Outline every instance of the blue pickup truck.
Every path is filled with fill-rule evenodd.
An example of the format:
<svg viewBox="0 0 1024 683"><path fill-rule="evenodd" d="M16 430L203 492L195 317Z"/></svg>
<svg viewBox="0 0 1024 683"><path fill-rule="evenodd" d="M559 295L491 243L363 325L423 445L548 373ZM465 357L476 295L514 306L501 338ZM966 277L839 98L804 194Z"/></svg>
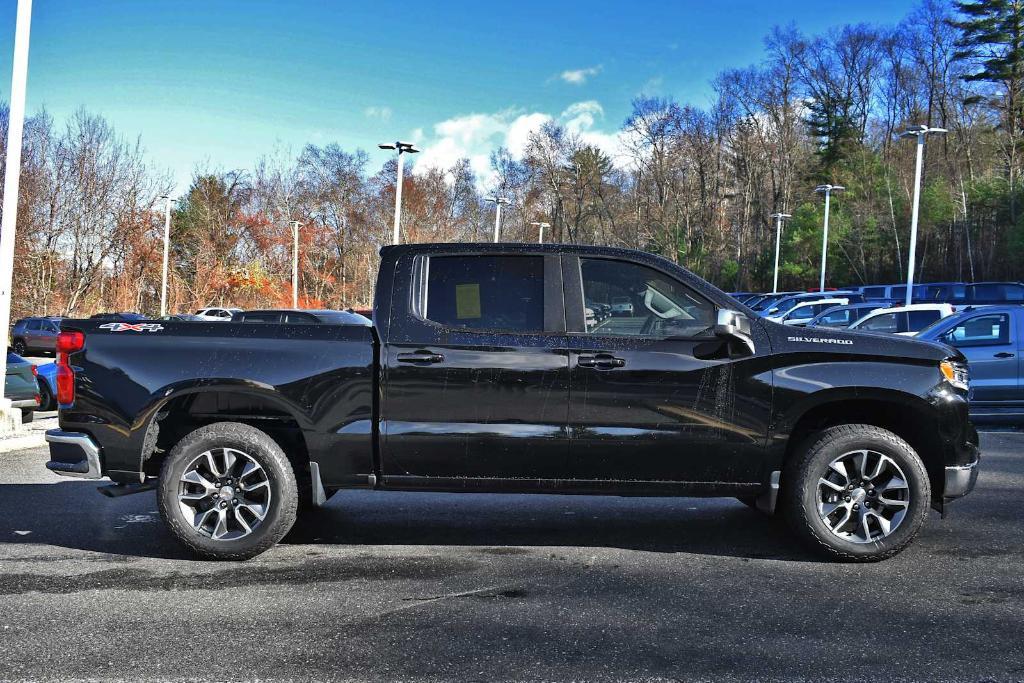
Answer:
<svg viewBox="0 0 1024 683"><path fill-rule="evenodd" d="M959 349L968 359L970 378L970 412L972 419L989 422L1024 423L1024 306L1016 305L972 307L939 321L919 334L918 338L944 342Z"/></svg>

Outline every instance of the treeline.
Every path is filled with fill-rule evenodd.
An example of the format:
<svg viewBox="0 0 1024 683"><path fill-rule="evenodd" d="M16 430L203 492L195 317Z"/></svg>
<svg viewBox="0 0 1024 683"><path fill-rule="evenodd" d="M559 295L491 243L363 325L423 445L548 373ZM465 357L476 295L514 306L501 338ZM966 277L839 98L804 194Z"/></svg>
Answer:
<svg viewBox="0 0 1024 683"><path fill-rule="evenodd" d="M1020 183L1024 91L1024 5L990 0L952 4L926 0L897 26L842 25L821 36L805 36L794 26L774 28L766 38L762 63L725 71L714 80L715 103L706 109L664 97L638 97L613 144L598 146L552 121L532 133L522 155L500 148L491 155L491 176L478 179L465 159L446 169L408 170L403 182L403 241L485 241L491 239L495 209L485 198L496 193L513 199L503 212L503 240L535 242L535 220L549 223L546 240L636 247L665 255L727 289L763 290L771 285L774 245L773 211L792 213L783 237L781 286L798 289L817 283L823 207L812 188L825 181L848 188L832 199L828 283L898 282L905 277L915 145L896 136L910 124L947 127L949 134L927 139L918 250L918 280L1019 279L1024 261L1024 231ZM265 157L250 170L199 173L173 211L170 309L189 310L213 303L246 307L290 305L292 220L300 220L300 290L304 306L365 306L371 302L378 247L390 242L396 175L394 160L374 171L364 151L309 145L295 158ZM139 143L122 139L100 118L81 112L60 127L43 113L27 122L15 278L14 314L34 312L85 314L100 310L159 310L163 200L171 181L145 160Z"/></svg>

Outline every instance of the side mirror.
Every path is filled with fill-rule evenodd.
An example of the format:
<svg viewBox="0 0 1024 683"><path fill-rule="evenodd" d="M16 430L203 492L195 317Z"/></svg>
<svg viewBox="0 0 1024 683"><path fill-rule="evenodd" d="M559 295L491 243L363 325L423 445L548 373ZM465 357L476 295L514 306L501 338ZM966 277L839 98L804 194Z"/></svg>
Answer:
<svg viewBox="0 0 1024 683"><path fill-rule="evenodd" d="M751 328L749 319L743 314L735 310L719 309L717 313L717 318L713 333L720 338L733 338L744 344L751 354L755 354L755 347L751 335Z"/></svg>

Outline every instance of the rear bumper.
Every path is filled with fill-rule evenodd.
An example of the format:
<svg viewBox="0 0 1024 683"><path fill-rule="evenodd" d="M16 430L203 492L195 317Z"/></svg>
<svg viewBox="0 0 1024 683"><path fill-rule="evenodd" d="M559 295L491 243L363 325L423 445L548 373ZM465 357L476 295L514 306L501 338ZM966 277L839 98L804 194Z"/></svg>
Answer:
<svg viewBox="0 0 1024 683"><path fill-rule="evenodd" d="M99 447L88 434L77 432L67 432L60 429L46 431L45 438L49 445L50 453L50 460L45 464L48 469L59 475L79 478L94 479L99 479L103 476Z"/></svg>
<svg viewBox="0 0 1024 683"><path fill-rule="evenodd" d="M22 409L27 408L39 408L39 401L35 398L30 399L12 400L11 402L12 408L18 408Z"/></svg>

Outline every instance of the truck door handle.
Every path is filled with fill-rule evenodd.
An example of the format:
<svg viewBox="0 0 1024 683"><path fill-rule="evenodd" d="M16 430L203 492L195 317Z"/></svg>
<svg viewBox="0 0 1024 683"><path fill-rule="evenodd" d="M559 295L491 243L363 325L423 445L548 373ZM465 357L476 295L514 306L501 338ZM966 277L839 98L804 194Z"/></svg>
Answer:
<svg viewBox="0 0 1024 683"><path fill-rule="evenodd" d="M397 360L404 363L418 363L429 364L444 362L444 356L438 353L434 353L427 351L418 351L409 353L398 353Z"/></svg>
<svg viewBox="0 0 1024 683"><path fill-rule="evenodd" d="M993 355L995 356L993 357L1002 359L1014 357L1015 354L1011 352L1000 352Z"/></svg>
<svg viewBox="0 0 1024 683"><path fill-rule="evenodd" d="M577 360L577 365L581 367L591 367L599 369L611 369L625 366L625 359L615 357L608 354L599 354L597 355L580 355Z"/></svg>

